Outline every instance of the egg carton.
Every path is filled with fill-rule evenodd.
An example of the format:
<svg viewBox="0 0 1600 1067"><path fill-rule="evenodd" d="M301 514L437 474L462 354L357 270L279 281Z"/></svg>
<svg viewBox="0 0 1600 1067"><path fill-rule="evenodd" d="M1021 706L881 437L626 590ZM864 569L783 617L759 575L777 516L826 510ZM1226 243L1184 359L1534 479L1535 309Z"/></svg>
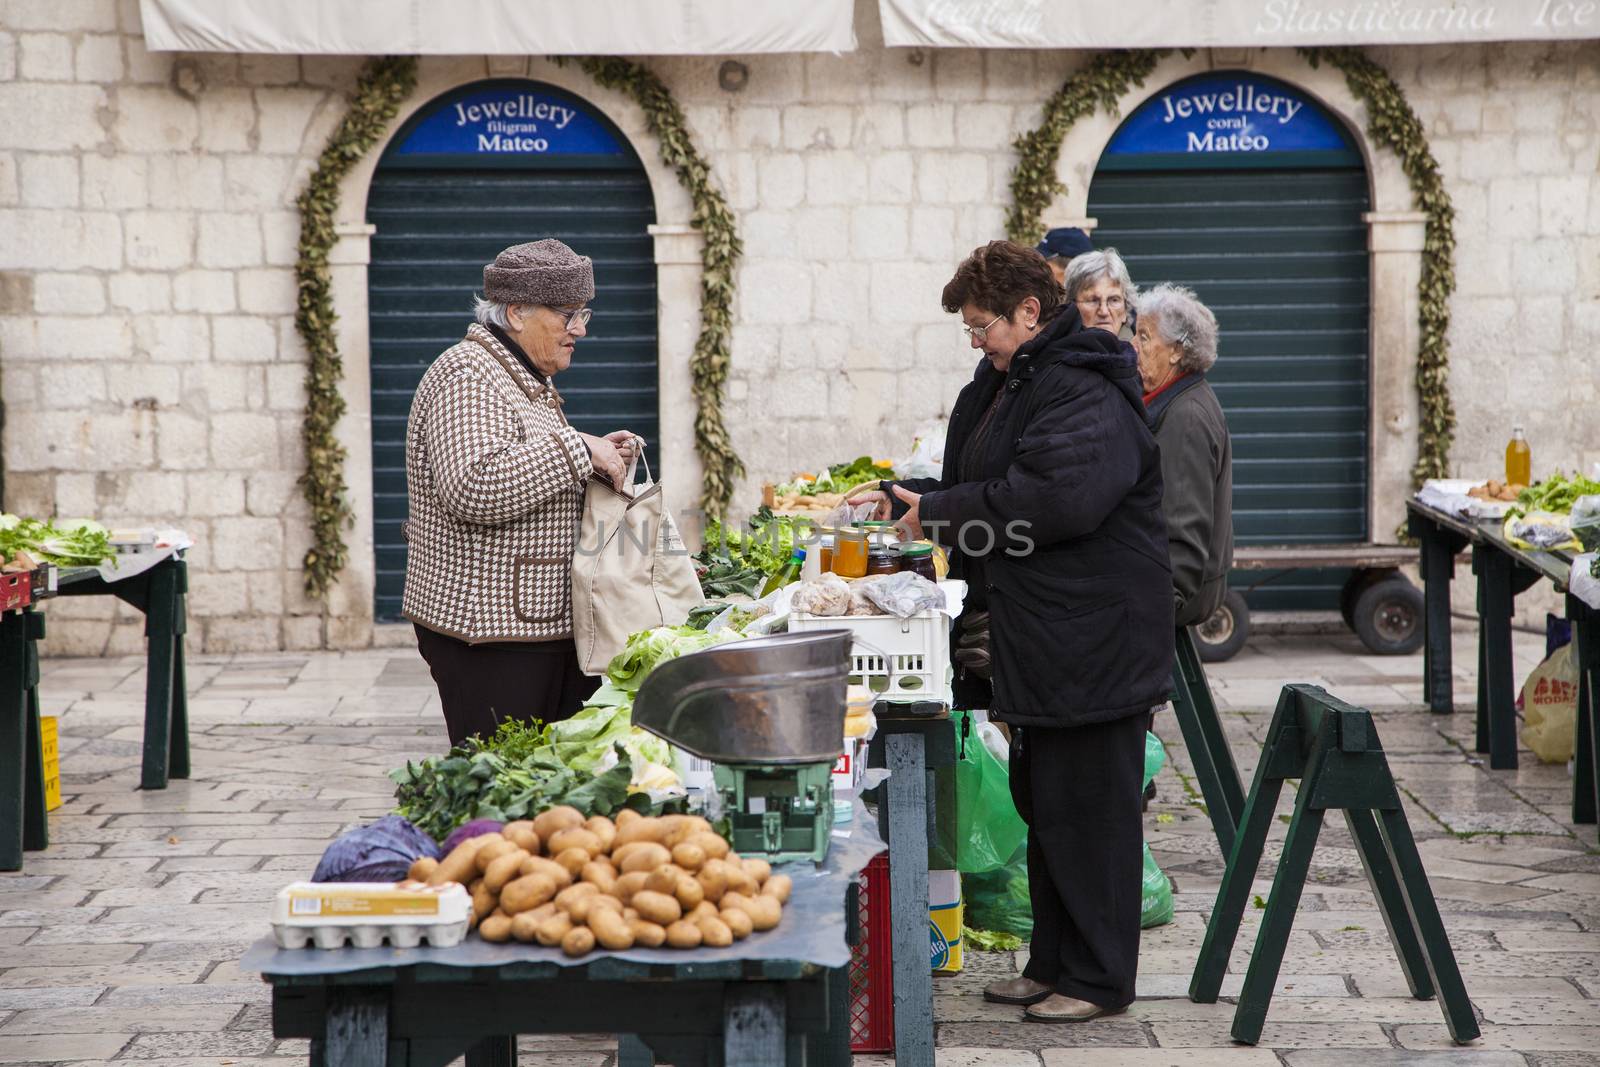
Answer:
<svg viewBox="0 0 1600 1067"><path fill-rule="evenodd" d="M273 902L271 922L276 943L283 949L301 949L312 943L318 949L338 949L348 942L358 948L374 948L387 941L396 948L413 948L425 941L433 947L451 947L461 942L468 930L472 908L470 894L457 882L434 885L417 882L385 883L331 883L295 882L279 891Z"/></svg>

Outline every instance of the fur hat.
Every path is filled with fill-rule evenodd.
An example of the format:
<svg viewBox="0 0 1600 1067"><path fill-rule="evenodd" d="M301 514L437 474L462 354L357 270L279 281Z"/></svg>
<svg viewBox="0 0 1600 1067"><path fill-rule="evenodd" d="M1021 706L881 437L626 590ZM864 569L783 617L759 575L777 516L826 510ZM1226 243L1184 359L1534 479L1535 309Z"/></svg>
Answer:
<svg viewBox="0 0 1600 1067"><path fill-rule="evenodd" d="M483 290L486 299L508 305L572 306L585 303L593 298L595 291L592 262L589 257L579 255L561 241L548 238L510 247L498 254L493 263L485 266Z"/></svg>

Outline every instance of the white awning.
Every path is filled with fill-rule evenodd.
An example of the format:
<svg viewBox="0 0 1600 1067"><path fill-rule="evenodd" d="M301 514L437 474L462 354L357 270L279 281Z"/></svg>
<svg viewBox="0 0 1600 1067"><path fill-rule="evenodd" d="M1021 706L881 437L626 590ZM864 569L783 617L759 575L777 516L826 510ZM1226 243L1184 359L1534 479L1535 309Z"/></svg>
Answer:
<svg viewBox="0 0 1600 1067"><path fill-rule="evenodd" d="M852 18L854 0L805 0L799 3L738 0L272 0L140 0L146 46L154 51L320 54L694 55L850 51L856 47Z"/></svg>
<svg viewBox="0 0 1600 1067"><path fill-rule="evenodd" d="M1251 47L1385 45L1600 38L1600 5L1587 0L1181 0L878 0L886 44L891 46L1032 49L1097 49L1179 47Z"/></svg>

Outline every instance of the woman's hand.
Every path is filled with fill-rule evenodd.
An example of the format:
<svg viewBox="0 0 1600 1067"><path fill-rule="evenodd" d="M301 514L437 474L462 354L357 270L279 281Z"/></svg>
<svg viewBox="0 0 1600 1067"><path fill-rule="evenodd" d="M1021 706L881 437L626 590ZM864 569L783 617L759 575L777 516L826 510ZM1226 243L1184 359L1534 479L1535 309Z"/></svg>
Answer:
<svg viewBox="0 0 1600 1067"><path fill-rule="evenodd" d="M892 489L895 496L910 506L896 526L907 540L923 540L923 531L920 519L920 494L913 493L898 485L893 485Z"/></svg>
<svg viewBox="0 0 1600 1067"><path fill-rule="evenodd" d="M628 464L624 460L617 446L609 439L586 434L579 432L588 447L595 472L610 481L619 492L623 492Z"/></svg>
<svg viewBox="0 0 1600 1067"><path fill-rule="evenodd" d="M641 452L644 444L643 439L631 431L625 430L616 430L605 435L605 440L613 443L625 464L632 464Z"/></svg>
<svg viewBox="0 0 1600 1067"><path fill-rule="evenodd" d="M888 494L880 489L862 491L846 499L846 504L852 507L856 507L866 504L872 504L876 507L873 516L874 520L885 520L889 518L891 513L891 503Z"/></svg>

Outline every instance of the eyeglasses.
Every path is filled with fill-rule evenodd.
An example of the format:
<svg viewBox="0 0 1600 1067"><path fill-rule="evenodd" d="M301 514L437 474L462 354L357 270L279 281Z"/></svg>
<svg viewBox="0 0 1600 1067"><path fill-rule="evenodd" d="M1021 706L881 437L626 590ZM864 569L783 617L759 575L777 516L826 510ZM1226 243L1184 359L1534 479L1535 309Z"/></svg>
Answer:
<svg viewBox="0 0 1600 1067"><path fill-rule="evenodd" d="M1121 310L1125 305L1125 298L1119 294L1102 298L1079 298L1076 302L1079 306L1088 309L1103 309L1114 312Z"/></svg>
<svg viewBox="0 0 1600 1067"><path fill-rule="evenodd" d="M981 344L986 342L987 333L995 324L1006 316L998 315L985 326L977 327L963 324L962 329L967 337L975 339Z"/></svg>
<svg viewBox="0 0 1600 1067"><path fill-rule="evenodd" d="M569 314L565 321L565 331L572 334L587 324L592 316L592 309L584 307Z"/></svg>

